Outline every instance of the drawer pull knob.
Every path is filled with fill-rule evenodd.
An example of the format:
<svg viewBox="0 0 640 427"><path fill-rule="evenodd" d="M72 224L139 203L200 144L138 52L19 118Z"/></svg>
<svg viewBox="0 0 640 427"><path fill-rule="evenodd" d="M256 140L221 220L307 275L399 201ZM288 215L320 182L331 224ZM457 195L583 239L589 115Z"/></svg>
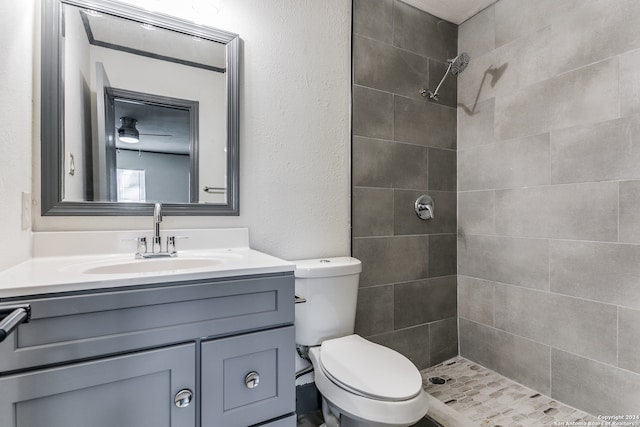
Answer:
<svg viewBox="0 0 640 427"><path fill-rule="evenodd" d="M258 386L260 381L260 377L258 373L254 371L252 371L245 376L245 384L247 388L252 389L257 387Z"/></svg>
<svg viewBox="0 0 640 427"><path fill-rule="evenodd" d="M193 394L191 390L187 389L182 389L175 395L174 402L177 407L182 408L189 406L189 405L193 399Z"/></svg>

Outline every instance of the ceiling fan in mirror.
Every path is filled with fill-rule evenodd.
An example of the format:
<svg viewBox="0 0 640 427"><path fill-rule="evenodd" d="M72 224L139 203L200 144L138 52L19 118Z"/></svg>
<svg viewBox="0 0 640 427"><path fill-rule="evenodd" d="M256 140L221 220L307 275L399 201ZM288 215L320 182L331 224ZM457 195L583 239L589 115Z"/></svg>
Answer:
<svg viewBox="0 0 640 427"><path fill-rule="evenodd" d="M120 117L121 125L118 129L118 137L119 141L126 143L132 144L139 143L141 135L151 136L166 137L170 137L174 135L168 134L140 133L136 127L137 119L129 117Z"/></svg>

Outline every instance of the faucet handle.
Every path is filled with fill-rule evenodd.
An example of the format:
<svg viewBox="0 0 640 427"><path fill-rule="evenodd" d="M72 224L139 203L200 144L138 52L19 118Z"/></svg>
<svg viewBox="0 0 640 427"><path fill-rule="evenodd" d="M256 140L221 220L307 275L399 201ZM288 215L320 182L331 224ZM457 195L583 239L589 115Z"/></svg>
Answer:
<svg viewBox="0 0 640 427"><path fill-rule="evenodd" d="M188 236L170 236L168 237L167 238L167 252L172 255L173 255L177 254L176 245L175 243L176 239L188 239Z"/></svg>
<svg viewBox="0 0 640 427"><path fill-rule="evenodd" d="M161 236L158 235L153 237L152 246L152 252L155 253L160 253L161 251Z"/></svg>
<svg viewBox="0 0 640 427"><path fill-rule="evenodd" d="M140 257L145 253L147 252L147 241L146 237L139 237L135 239L137 243L137 247L136 258Z"/></svg>

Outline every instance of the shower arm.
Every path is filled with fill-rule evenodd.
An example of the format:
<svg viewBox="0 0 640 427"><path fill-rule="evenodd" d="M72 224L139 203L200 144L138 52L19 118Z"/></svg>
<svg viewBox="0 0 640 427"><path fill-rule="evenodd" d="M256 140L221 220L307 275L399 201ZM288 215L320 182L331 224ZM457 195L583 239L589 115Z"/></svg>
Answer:
<svg viewBox="0 0 640 427"><path fill-rule="evenodd" d="M448 60L449 64L447 69L443 77L440 82L437 86L433 93L430 94L430 98L434 98L437 97L438 92L441 86L448 75L450 71L453 64L454 60Z"/></svg>

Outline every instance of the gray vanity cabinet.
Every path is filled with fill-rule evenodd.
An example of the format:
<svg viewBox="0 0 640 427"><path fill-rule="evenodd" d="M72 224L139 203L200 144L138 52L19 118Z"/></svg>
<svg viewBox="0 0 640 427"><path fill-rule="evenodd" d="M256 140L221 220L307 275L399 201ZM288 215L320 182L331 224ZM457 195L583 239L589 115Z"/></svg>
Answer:
<svg viewBox="0 0 640 427"><path fill-rule="evenodd" d="M139 427L194 427L196 418L196 404L180 408L173 404L174 397L180 390L196 390L196 360L195 343L98 360L4 377L0 381L0 424L4 427L100 427L134 426Z"/></svg>
<svg viewBox="0 0 640 427"><path fill-rule="evenodd" d="M0 305L30 304L32 316L30 322L20 325L0 346L0 427L223 427L261 425L278 427L295 426L294 299L294 280L291 272L233 278L189 281L40 296L29 296L0 300Z"/></svg>

